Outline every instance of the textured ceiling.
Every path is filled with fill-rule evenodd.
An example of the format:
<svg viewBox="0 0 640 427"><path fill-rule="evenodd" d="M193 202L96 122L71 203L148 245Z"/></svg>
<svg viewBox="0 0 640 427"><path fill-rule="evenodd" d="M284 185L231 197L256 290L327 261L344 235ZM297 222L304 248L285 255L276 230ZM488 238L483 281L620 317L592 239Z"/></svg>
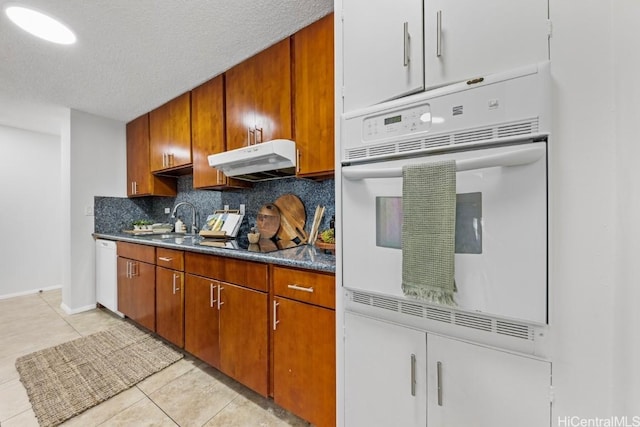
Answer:
<svg viewBox="0 0 640 427"><path fill-rule="evenodd" d="M19 2L0 0L0 124L53 133L59 133L58 119L64 117L65 107L123 121L128 121L185 92L309 24L332 11L333 0L25 0L18 3L47 12L70 26L78 36L78 42L72 46L55 45L29 35L10 22L4 13L4 4Z"/></svg>

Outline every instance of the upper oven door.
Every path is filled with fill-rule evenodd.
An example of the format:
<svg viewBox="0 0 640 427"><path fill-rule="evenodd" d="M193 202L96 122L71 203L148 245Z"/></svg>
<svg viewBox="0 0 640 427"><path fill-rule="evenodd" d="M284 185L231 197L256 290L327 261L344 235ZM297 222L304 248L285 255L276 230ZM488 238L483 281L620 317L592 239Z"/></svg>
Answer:
<svg viewBox="0 0 640 427"><path fill-rule="evenodd" d="M456 184L457 196L455 250L455 277L457 292L454 297L458 308L508 318L543 324L547 322L547 175L546 142L532 143L343 167L342 193L343 201L343 283L346 288L403 298L401 234L402 226L402 178L398 173L404 165L454 159L457 165Z"/></svg>

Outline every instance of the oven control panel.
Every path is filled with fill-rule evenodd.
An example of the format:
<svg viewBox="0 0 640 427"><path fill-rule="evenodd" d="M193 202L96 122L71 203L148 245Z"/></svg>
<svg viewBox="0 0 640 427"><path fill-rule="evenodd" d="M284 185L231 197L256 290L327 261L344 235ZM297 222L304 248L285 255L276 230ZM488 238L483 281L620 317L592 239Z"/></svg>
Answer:
<svg viewBox="0 0 640 427"><path fill-rule="evenodd" d="M401 136L407 134L426 131L430 129L432 121L430 105L425 103L420 105L385 113L364 118L362 131L363 141L372 141Z"/></svg>

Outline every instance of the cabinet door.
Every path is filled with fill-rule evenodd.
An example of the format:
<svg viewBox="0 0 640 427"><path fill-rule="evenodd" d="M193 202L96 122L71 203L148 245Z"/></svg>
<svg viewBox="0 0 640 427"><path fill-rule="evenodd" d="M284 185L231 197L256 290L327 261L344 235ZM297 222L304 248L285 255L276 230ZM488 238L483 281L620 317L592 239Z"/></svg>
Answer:
<svg viewBox="0 0 640 427"><path fill-rule="evenodd" d="M529 427L549 426L551 417L550 406L550 386L551 364L546 362L430 334L427 339L428 381L428 424L436 426L455 426L472 425L478 427L501 427L516 426ZM438 393L438 383L442 387Z"/></svg>
<svg viewBox="0 0 640 427"><path fill-rule="evenodd" d="M255 134L250 132L254 132L256 119L255 112L257 101L257 94L259 83L257 80L258 73L254 59L250 58L226 71L225 76L225 84L226 90L225 94L226 104L226 142L227 150L237 149L255 143Z"/></svg>
<svg viewBox="0 0 640 427"><path fill-rule="evenodd" d="M220 370L265 397L268 392L268 307L267 294L222 282L219 284L220 312Z"/></svg>
<svg viewBox="0 0 640 427"><path fill-rule="evenodd" d="M179 347L184 347L184 273L160 267L156 267L156 331L158 334Z"/></svg>
<svg viewBox="0 0 640 427"><path fill-rule="evenodd" d="M251 186L246 182L228 178L220 171L209 166L208 155L226 151L224 92L224 75L220 75L192 90L191 97L191 122L193 165L193 188L211 188L244 187Z"/></svg>
<svg viewBox="0 0 640 427"><path fill-rule="evenodd" d="M226 71L227 150L231 150L252 144L279 138L292 139L291 118L291 77L290 40L287 38Z"/></svg>
<svg viewBox="0 0 640 427"><path fill-rule="evenodd" d="M257 77L259 84L257 97L255 123L256 129L256 139L257 143L277 139L292 139L291 77L291 60L290 39L287 38L259 53L253 58L256 63Z"/></svg>
<svg viewBox="0 0 640 427"><path fill-rule="evenodd" d="M126 316L131 318L133 314L132 296L133 294L132 283L130 276L131 260L123 257L117 257L117 292L118 310Z"/></svg>
<svg viewBox="0 0 640 427"><path fill-rule="evenodd" d="M424 86L423 28L423 0L409 0L378 2L373 5L369 0L344 0L343 9L343 60L344 82L344 111L351 111L422 90Z"/></svg>
<svg viewBox="0 0 640 427"><path fill-rule="evenodd" d="M298 161L297 172L298 176L312 176L332 173L334 169L334 53L334 20L333 13L297 32L293 37L294 99L295 140L298 151Z"/></svg>
<svg viewBox="0 0 640 427"><path fill-rule="evenodd" d="M470 1L454 2L442 0L430 0L425 2L425 27L427 32L425 43L425 70L427 87L434 87L548 60L549 56L548 43L548 0L533 0L521 1L499 0L488 2Z"/></svg>
<svg viewBox="0 0 640 427"><path fill-rule="evenodd" d="M204 277L187 274L185 282L185 350L214 367L219 368L220 364L219 331L219 323L217 303L218 282Z"/></svg>
<svg viewBox="0 0 640 427"><path fill-rule="evenodd" d="M406 327L402 327L346 312L345 319L345 427L372 426L427 426L426 394L426 334ZM456 424L436 424L432 426L456 425Z"/></svg>
<svg viewBox="0 0 640 427"><path fill-rule="evenodd" d="M276 297L273 301L275 318L273 324L273 397L277 404L318 426L331 426L336 424L335 407L335 311L283 298Z"/></svg>
<svg viewBox="0 0 640 427"><path fill-rule="evenodd" d="M128 197L155 195L172 196L176 194L176 180L168 177L157 177L151 174L149 161L150 157L149 152L149 115L146 114L126 124L127 153L127 193Z"/></svg>
<svg viewBox="0 0 640 427"><path fill-rule="evenodd" d="M190 92L188 92L149 112L150 136L150 167L152 172L183 167L192 164L191 149L191 141Z"/></svg>
<svg viewBox="0 0 640 427"><path fill-rule="evenodd" d="M132 314L130 318L139 324L148 329L155 332L156 311L155 308L155 265L137 261L131 261L131 273L132 277L131 282L131 310Z"/></svg>

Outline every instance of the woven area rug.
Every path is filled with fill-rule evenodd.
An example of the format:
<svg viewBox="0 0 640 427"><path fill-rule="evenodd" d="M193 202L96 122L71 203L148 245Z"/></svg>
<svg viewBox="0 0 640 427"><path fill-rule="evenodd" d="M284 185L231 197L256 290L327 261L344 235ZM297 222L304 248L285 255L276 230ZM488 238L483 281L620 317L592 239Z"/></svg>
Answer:
<svg viewBox="0 0 640 427"><path fill-rule="evenodd" d="M55 426L97 404L131 387L140 381L181 359L183 354L149 334L124 321L121 324L103 331L21 357L16 360L16 366L36 416L41 426Z"/></svg>

